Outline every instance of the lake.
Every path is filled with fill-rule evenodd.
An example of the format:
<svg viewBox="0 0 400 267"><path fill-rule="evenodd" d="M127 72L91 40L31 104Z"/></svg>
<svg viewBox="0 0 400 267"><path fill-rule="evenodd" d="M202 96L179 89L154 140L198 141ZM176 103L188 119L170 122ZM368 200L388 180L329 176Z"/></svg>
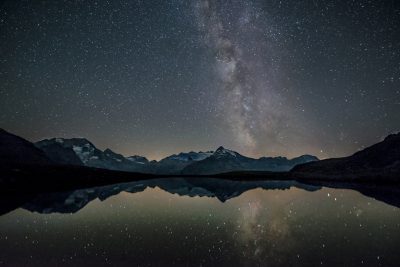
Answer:
<svg viewBox="0 0 400 267"><path fill-rule="evenodd" d="M306 185L291 181L270 181L236 182L214 179L195 179L175 178L135 182L67 192L49 193L27 197L23 203L17 204L17 197L3 198L1 204L3 213L0 217L0 266L230 266L400 266L400 210L397 202L385 199L386 193L378 193L376 198L368 196L373 191L325 187L320 185Z"/></svg>

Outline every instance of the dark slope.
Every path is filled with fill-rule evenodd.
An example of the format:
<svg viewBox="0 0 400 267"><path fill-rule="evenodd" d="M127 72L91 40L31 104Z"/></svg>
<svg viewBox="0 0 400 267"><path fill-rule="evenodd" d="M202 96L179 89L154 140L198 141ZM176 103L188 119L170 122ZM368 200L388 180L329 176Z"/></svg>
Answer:
<svg viewBox="0 0 400 267"><path fill-rule="evenodd" d="M0 166L4 167L13 164L36 165L48 165L53 163L45 154L43 151L37 148L30 142L22 138L12 134L0 128Z"/></svg>
<svg viewBox="0 0 400 267"><path fill-rule="evenodd" d="M42 150L46 155L47 157L51 159L58 164L75 165L81 166L85 165L83 163L73 150L72 148L65 147L61 144L56 142L52 143L49 143L45 145L43 141L36 143L35 146Z"/></svg>
<svg viewBox="0 0 400 267"><path fill-rule="evenodd" d="M371 146L348 157L323 160L299 165L293 168L292 173L298 177L309 178L327 178L344 180L349 179L384 179L387 181L400 181L400 133L390 135L381 142Z"/></svg>

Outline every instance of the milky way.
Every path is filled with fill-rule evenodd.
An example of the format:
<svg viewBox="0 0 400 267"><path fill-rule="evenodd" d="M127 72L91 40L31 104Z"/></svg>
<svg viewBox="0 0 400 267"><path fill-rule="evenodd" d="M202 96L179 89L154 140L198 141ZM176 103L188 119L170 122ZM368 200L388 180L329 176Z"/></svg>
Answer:
<svg viewBox="0 0 400 267"><path fill-rule="evenodd" d="M204 41L212 50L215 57L215 68L221 82L222 98L221 103L223 107L224 117L228 122L237 142L243 151L253 152L267 141L275 141L280 130L276 125L283 120L281 113L280 101L272 86L274 77L270 70L276 66L269 66L260 60L258 53L266 49L258 49L263 45L267 48L271 47L260 32L258 19L260 15L254 7L248 3L240 4L235 7L241 12L235 14L235 19L224 20L223 18L228 11L232 12L232 6L226 11L223 6L218 9L217 1L202 0L197 5L197 15L199 27L204 35ZM267 53L273 53L270 49Z"/></svg>
<svg viewBox="0 0 400 267"><path fill-rule="evenodd" d="M137 154L157 159L183 151L214 150L221 145L252 157L267 156L295 157L307 153L323 158L345 156L381 140L389 134L400 130L400 1L364 1L236 0L106 1L24 1L4 0L0 5L0 127L33 141L54 137L85 137L101 149L109 148L127 156Z"/></svg>

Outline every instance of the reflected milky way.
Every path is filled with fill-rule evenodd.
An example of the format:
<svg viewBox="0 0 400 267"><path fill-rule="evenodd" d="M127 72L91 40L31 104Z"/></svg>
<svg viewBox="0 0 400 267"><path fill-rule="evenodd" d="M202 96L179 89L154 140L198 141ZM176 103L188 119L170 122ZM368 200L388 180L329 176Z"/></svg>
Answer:
<svg viewBox="0 0 400 267"><path fill-rule="evenodd" d="M177 178L151 180L75 191L67 193L55 193L35 197L17 209L0 217L0 245L3 249L0 255L0 262L7 266L46 266L86 266L88 262L101 266L110 264L120 266L144 265L155 266L174 264L180 266L266 266L314 266L322 264L326 266L396 266L400 259L397 252L400 239L400 209L363 195L353 190L304 185L291 182L236 182L208 179L188 179ZM43 257L49 260L42 264Z"/></svg>

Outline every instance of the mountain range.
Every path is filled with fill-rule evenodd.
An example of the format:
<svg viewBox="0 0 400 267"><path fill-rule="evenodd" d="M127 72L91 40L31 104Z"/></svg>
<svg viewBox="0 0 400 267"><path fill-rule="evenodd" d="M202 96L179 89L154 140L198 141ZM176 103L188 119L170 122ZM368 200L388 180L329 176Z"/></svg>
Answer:
<svg viewBox="0 0 400 267"><path fill-rule="evenodd" d="M84 166L112 170L133 171L145 171L144 165L149 162L146 158L138 156L125 157L116 153L109 149L102 151L97 148L89 141L83 138L74 138L70 139L56 138L44 140L34 143L35 147L36 147L43 151L48 158L57 164L64 165L71 165Z"/></svg>
<svg viewBox="0 0 400 267"><path fill-rule="evenodd" d="M262 157L258 159L250 158L228 149L220 147L214 151L181 153L169 156L159 161L150 161L140 155L125 157L108 149L103 151L97 148L88 140L81 138L66 139L55 138L33 143L0 129L0 183L8 186L12 183L15 189L22 183L29 182L31 186L51 188L61 186L72 188L83 186L92 186L162 177L185 177L198 176L240 180L295 180L305 182L315 181L348 182L400 183L400 133L390 135L382 141L363 150L359 151L348 157L320 160L313 156L305 155L292 159L281 157ZM43 180L36 180L31 178L41 176Z"/></svg>
<svg viewBox="0 0 400 267"><path fill-rule="evenodd" d="M234 151L226 149L221 146L215 151L179 153L169 156L158 161L149 161L144 157L135 155L135 156L124 157L123 155L116 153L109 149L102 151L97 148L89 141L83 138L74 138L70 139L56 138L39 141L33 145L42 150L48 158L58 164L85 166L113 170L159 174L185 174L204 175L221 173L235 171L268 171L281 172L288 171L296 165L318 160L318 158L310 155L305 155L292 159L288 159L284 157L264 157L257 159L246 157Z"/></svg>

